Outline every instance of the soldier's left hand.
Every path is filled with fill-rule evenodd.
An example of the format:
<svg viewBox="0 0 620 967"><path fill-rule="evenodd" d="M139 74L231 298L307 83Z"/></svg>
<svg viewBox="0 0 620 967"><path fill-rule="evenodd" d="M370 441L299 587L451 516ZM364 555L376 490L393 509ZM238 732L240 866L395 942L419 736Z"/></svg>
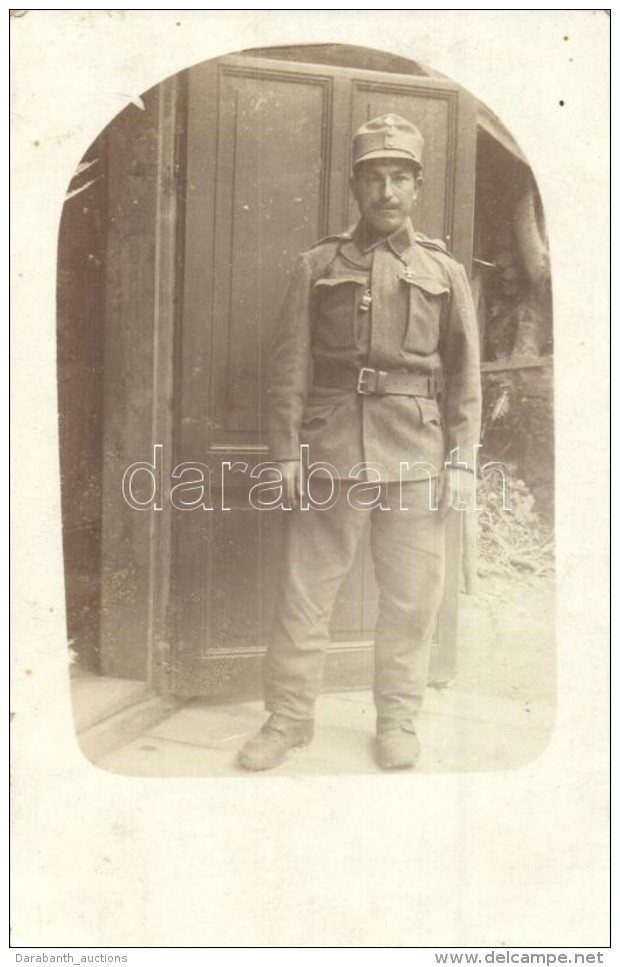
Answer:
<svg viewBox="0 0 620 967"><path fill-rule="evenodd" d="M474 509L475 483L475 475L470 471L452 468L444 471L440 478L440 489L438 507L440 516L444 518L451 508L462 511Z"/></svg>

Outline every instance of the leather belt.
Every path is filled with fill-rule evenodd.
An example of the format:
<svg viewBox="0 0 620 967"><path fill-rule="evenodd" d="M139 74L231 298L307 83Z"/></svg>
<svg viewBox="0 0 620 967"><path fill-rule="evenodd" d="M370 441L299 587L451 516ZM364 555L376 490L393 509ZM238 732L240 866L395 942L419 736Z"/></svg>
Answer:
<svg viewBox="0 0 620 967"><path fill-rule="evenodd" d="M332 371L321 368L315 375L314 382L316 386L327 388L355 389L360 395L394 395L417 396L435 399L438 394L438 380L433 376L394 371L385 371L363 366L359 371L345 370Z"/></svg>

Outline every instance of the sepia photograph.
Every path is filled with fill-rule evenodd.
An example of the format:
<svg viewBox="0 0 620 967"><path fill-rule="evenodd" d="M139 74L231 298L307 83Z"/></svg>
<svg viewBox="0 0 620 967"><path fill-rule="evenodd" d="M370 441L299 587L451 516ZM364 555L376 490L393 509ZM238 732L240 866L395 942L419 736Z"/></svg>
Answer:
<svg viewBox="0 0 620 967"><path fill-rule="evenodd" d="M193 66L143 93L111 122L82 158L66 194L58 249L58 375L65 586L76 728L84 753L101 767L132 775L209 776L275 768L290 775L415 767L428 771L494 770L518 766L543 750L553 721L555 678L553 610L553 330L550 264L543 205L529 161L500 119L459 84L415 60L342 43L248 50Z"/></svg>
<svg viewBox="0 0 620 967"><path fill-rule="evenodd" d="M15 947L399 946L429 948L476 947L514 947L607 945L608 786L606 782L609 672L606 425L608 420L608 19L606 11L231 11L12 11L15 235L13 266L16 586L13 641ZM605 457L594 494L592 454Z"/></svg>

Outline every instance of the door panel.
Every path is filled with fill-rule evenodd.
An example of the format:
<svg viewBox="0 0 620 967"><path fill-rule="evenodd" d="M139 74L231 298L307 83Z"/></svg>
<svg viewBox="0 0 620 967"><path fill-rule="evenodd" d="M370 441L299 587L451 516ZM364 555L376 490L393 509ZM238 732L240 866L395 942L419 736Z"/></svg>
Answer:
<svg viewBox="0 0 620 967"><path fill-rule="evenodd" d="M249 469L269 457L264 436L266 363L282 296L297 255L329 231L341 231L356 218L348 192L350 138L354 130L368 118L386 112L401 113L418 123L426 139L426 174L417 227L433 237L452 237L461 259L468 258L473 211L468 193L474 165L469 169L475 126L466 101L456 86L426 79L235 56L195 67L188 72L186 206L183 312L177 368L176 461L205 462L212 474L211 509L173 513L170 690L180 694L239 695L258 691L258 659L267 642L277 593L282 537L282 513L248 510ZM331 625L336 643L328 660L328 682L336 686L368 684L371 670L370 649L360 643L372 636L377 595L367 541L338 597ZM238 463L235 471L227 474L225 496L220 488L222 462ZM461 190L460 221L456 232L453 198Z"/></svg>
<svg viewBox="0 0 620 967"><path fill-rule="evenodd" d="M210 443L213 448L252 447L258 443L263 419L263 373L282 294L282 286L296 254L310 246L321 234L325 218L324 173L329 167L323 135L329 103L326 83L231 68L222 69L220 77L215 253L213 390L212 403L213 434Z"/></svg>

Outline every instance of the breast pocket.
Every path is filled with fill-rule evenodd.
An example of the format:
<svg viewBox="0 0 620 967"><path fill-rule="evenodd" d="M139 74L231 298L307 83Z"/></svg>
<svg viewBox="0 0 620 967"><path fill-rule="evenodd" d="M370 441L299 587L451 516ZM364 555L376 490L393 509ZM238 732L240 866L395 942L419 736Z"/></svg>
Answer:
<svg viewBox="0 0 620 967"><path fill-rule="evenodd" d="M441 318L446 299L449 292L448 286L440 280L432 278L414 278L402 275L401 282L406 288L408 295L408 316L403 348L407 352L423 355L428 355L436 351L439 343Z"/></svg>
<svg viewBox="0 0 620 967"><path fill-rule="evenodd" d="M315 338L317 342L331 348L355 348L357 336L357 315L367 283L365 278L353 276L334 276L316 281L314 289L317 309L316 315Z"/></svg>

